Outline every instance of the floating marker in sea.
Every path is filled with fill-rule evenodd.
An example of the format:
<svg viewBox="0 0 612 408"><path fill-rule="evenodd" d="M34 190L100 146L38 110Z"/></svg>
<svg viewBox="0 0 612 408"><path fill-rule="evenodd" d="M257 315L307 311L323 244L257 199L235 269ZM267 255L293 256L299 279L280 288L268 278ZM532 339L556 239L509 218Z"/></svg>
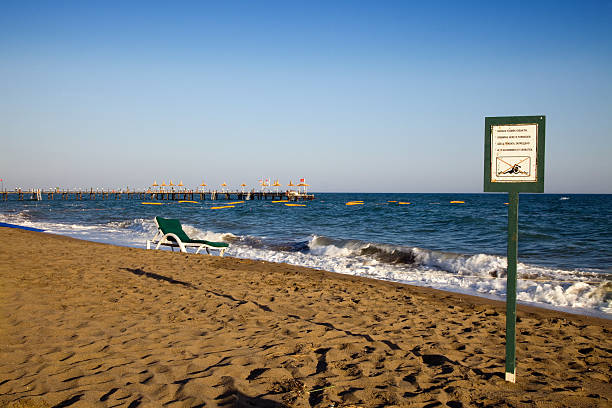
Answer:
<svg viewBox="0 0 612 408"><path fill-rule="evenodd" d="M407 205L411 204L411 202L398 202L398 205Z"/></svg>
<svg viewBox="0 0 612 408"><path fill-rule="evenodd" d="M231 205L226 205L228 206L220 206L210 207L210 209L216 210L216 209L233 208L235 207Z"/></svg>
<svg viewBox="0 0 612 408"><path fill-rule="evenodd" d="M180 200L180 201L177 202L181 203L199 203L196 201Z"/></svg>
<svg viewBox="0 0 612 408"><path fill-rule="evenodd" d="M294 204L286 203L283 205L293 207L306 207L306 205L304 204Z"/></svg>
<svg viewBox="0 0 612 408"><path fill-rule="evenodd" d="M272 201L272 203L286 203L290 201L287 200L274 200L276 201Z"/></svg>
<svg viewBox="0 0 612 408"><path fill-rule="evenodd" d="M450 203L457 204L463 204L466 202L462 201L450 201Z"/></svg>
<svg viewBox="0 0 612 408"><path fill-rule="evenodd" d="M231 205L244 203L246 201L237 201L235 202L231 202L227 203L227 205Z"/></svg>
<svg viewBox="0 0 612 408"><path fill-rule="evenodd" d="M152 202L143 202L140 204L147 205L161 205L164 203Z"/></svg>
<svg viewBox="0 0 612 408"><path fill-rule="evenodd" d="M349 206L354 205L362 205L365 203L362 201L350 201L345 204Z"/></svg>

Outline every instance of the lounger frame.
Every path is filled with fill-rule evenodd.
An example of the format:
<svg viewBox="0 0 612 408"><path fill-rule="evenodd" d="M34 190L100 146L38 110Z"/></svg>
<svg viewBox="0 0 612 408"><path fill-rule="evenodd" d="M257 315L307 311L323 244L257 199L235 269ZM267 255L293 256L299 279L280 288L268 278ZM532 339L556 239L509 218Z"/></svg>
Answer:
<svg viewBox="0 0 612 408"><path fill-rule="evenodd" d="M175 248L179 248L181 252L188 253L187 248L197 248L194 254L198 254L203 248L207 254L212 255L210 249L219 251L219 256L223 256L228 247L216 247L201 243L190 243L182 242L176 234L172 233L164 234L159 226L156 219L154 219L158 230L153 239L146 241L147 249L151 249L151 245L156 245L155 250L159 249L162 245L171 247L173 251ZM168 239L172 237L172 240Z"/></svg>

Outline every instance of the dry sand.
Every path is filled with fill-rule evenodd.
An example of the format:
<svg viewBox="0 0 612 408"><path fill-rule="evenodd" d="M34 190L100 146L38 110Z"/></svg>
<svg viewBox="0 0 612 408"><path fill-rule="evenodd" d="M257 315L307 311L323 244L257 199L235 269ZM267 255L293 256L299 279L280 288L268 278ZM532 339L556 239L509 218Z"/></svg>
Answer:
<svg viewBox="0 0 612 408"><path fill-rule="evenodd" d="M411 407L612 407L612 344L610 320L577 316L535 308L519 307L517 330L517 384L504 382L504 304L479 298L265 262L110 246L42 233L0 228L3 238L0 250L0 406L81 407L195 407L199 406L348 407L404 406Z"/></svg>

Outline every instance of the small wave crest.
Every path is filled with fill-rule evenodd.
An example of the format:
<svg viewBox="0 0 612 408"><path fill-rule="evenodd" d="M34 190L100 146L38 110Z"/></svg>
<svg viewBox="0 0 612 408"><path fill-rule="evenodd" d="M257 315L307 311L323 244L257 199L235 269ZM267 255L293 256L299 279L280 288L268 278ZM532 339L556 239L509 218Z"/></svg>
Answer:
<svg viewBox="0 0 612 408"><path fill-rule="evenodd" d="M222 237L225 241L233 244L255 249L265 249L275 251L292 253L293 252L299 252L306 253L309 249L309 241L292 241L274 240L261 237L248 235L242 236L237 236L226 232Z"/></svg>
<svg viewBox="0 0 612 408"><path fill-rule="evenodd" d="M31 222L32 218L34 217L30 214L30 210L22 210L22 211L10 213L0 213L0 221L2 222L16 224L22 224Z"/></svg>
<svg viewBox="0 0 612 408"><path fill-rule="evenodd" d="M347 240L337 239L321 236L313 236L308 244L309 253L320 256L351 257L358 257L369 258L376 261L392 264L405 264L410 265L415 263L415 256L413 248L372 243L356 240Z"/></svg>
<svg viewBox="0 0 612 408"><path fill-rule="evenodd" d="M411 247L365 242L357 240L344 240L318 236L314 236L309 243L310 253L323 256L359 257L382 263L394 265L421 266L436 268L451 273L461 275L479 275L499 277L505 275L506 264L504 258L485 254L479 254L471 256L439 251L430 250L416 247Z"/></svg>
<svg viewBox="0 0 612 408"><path fill-rule="evenodd" d="M156 229L154 222L152 220L140 218L136 218L136 219L120 221L112 221L103 225L106 227L112 228L120 230L123 229L134 230L138 230L144 232L150 232Z"/></svg>
<svg viewBox="0 0 612 408"><path fill-rule="evenodd" d="M234 241L240 237L228 232L220 233L207 230L205 231L191 225L183 224L183 229L190 238L208 240L208 241L225 242L230 242Z"/></svg>

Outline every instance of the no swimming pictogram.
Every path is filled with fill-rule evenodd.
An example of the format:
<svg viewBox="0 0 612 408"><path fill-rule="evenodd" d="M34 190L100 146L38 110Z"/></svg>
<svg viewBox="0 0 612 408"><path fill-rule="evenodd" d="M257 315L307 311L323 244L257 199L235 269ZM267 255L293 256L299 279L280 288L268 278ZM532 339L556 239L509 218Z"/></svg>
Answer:
<svg viewBox="0 0 612 408"><path fill-rule="evenodd" d="M503 157L496 157L496 173L498 177L509 177L507 178L529 176L531 171L531 157L527 156L507 156Z"/></svg>

